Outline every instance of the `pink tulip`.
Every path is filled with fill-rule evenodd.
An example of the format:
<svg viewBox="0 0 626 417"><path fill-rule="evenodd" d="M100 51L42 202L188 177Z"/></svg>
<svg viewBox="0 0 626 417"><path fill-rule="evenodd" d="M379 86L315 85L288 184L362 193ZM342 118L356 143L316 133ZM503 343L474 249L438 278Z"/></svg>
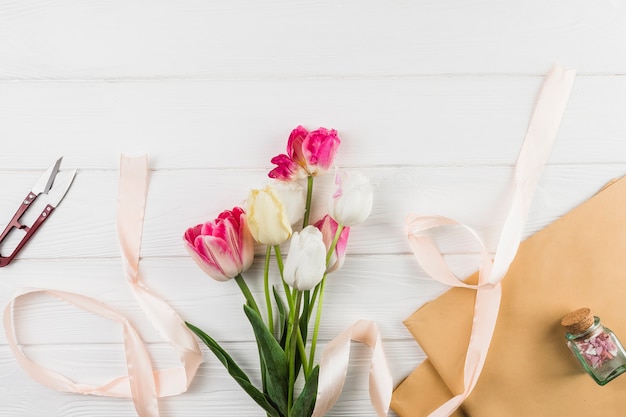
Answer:
<svg viewBox="0 0 626 417"><path fill-rule="evenodd" d="M339 240L338 240L327 267L327 274L341 268L344 262L346 254L347 245L350 227L344 227L340 234ZM338 225L336 221L332 219L329 215L326 215L313 225L322 232L324 243L327 251L329 250L337 232Z"/></svg>
<svg viewBox="0 0 626 417"><path fill-rule="evenodd" d="M218 281L226 281L237 276L251 266L254 255L254 242L247 225L246 215L243 209L235 206L232 211L228 210L224 211L213 221L198 225L188 229L184 235L186 246L193 259L206 274Z"/></svg>
<svg viewBox="0 0 626 417"><path fill-rule="evenodd" d="M287 154L279 154L270 161L278 166L268 173L271 178L286 181L290 181L297 178L303 178L318 175L328 170L332 165L340 143L336 130L332 129L320 128L309 133L303 126L299 126L291 132L287 146Z"/></svg>

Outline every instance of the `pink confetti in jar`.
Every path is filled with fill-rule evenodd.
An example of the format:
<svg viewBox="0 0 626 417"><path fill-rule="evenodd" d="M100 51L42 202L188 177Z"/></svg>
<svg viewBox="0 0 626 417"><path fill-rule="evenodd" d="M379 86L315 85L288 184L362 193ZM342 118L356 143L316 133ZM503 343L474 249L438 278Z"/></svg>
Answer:
<svg viewBox="0 0 626 417"><path fill-rule="evenodd" d="M614 333L600 323L600 319L592 314L590 308L581 308L565 315L560 324L566 328L567 345L579 361L585 371L600 385L604 385L626 371L626 353L622 345Z"/></svg>

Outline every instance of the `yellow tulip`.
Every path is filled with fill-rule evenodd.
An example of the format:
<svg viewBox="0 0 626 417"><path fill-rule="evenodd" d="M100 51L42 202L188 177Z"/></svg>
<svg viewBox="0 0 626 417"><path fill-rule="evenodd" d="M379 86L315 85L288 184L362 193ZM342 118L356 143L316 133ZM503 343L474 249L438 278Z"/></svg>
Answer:
<svg viewBox="0 0 626 417"><path fill-rule="evenodd" d="M286 241L292 234L292 230L287 211L277 192L271 186L267 186L260 190L254 189L250 191L249 196L246 202L246 210L248 222L248 226L253 237L260 244L271 246L279 245Z"/></svg>

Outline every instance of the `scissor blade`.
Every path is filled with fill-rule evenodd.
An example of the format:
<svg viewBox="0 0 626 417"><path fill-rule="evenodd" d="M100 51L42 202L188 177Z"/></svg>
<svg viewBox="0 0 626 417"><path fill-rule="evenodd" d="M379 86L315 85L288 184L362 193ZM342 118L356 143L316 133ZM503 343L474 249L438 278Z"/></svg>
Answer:
<svg viewBox="0 0 626 417"><path fill-rule="evenodd" d="M48 193L51 187L58 172L63 157L61 157L38 179L31 190L32 194L38 195L42 193Z"/></svg>
<svg viewBox="0 0 626 417"><path fill-rule="evenodd" d="M57 207L60 202L64 197L66 193L70 187L77 172L76 169L58 178L55 182L54 187L49 190L48 195L48 199L47 203L53 207Z"/></svg>

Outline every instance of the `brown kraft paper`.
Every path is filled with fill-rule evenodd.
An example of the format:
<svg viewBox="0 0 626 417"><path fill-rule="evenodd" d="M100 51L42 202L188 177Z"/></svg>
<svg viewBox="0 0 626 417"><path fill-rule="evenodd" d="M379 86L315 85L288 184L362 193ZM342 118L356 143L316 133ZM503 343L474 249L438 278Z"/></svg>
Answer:
<svg viewBox="0 0 626 417"><path fill-rule="evenodd" d="M626 374L600 387L583 370L567 347L560 321L565 314L580 307L589 307L625 344L626 340L626 177L612 183L581 205L521 243L517 254L502 282L502 300L494 335L482 373L474 390L454 416L482 417L619 416L626 415ZM474 289L452 288L437 299L424 305L406 320L405 324L429 358L394 390L391 407L402 417L424 417L463 389L463 367L471 329L475 294Z"/></svg>

